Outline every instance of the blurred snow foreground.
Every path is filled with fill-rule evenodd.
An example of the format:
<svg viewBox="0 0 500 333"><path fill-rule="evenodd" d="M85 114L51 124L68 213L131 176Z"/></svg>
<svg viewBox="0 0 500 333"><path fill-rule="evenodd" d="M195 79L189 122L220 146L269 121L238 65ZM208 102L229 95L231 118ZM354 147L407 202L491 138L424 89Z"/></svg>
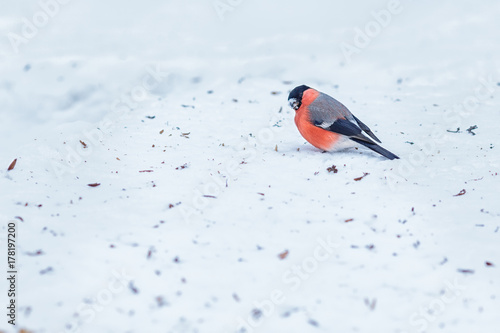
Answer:
<svg viewBox="0 0 500 333"><path fill-rule="evenodd" d="M126 3L118 2L43 0L3 5L0 20L0 167L0 222L3 236L12 220L17 226L17 327L1 319L0 332L472 332L495 332L499 310L500 218L498 200L500 156L499 111L500 68L496 38L500 5L493 0L477 3L414 1L313 2L212 0ZM293 124L294 113L286 103L290 89L304 83L337 98L373 130L387 148L402 158L390 162L363 147L325 154L306 143ZM7 283L3 280L0 293L6 297Z"/></svg>

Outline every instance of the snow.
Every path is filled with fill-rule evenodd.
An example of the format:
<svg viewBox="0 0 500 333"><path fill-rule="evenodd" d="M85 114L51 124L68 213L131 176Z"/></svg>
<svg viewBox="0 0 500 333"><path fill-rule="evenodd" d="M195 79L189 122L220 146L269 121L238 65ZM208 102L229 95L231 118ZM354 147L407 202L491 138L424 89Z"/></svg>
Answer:
<svg viewBox="0 0 500 333"><path fill-rule="evenodd" d="M14 52L6 33L22 34L23 18L31 20L43 10L39 2L28 0L17 6L4 5L0 19L0 99L1 107L0 156L0 217L3 236L10 220L18 221L18 325L15 329L2 318L0 331L58 332L303 332L494 332L498 325L500 266L499 152L500 47L496 39L500 6L497 2L364 1L354 4L320 1L194 1L122 3L115 0L59 3L48 22ZM383 141L382 145L402 158L391 162L362 147L325 154L304 141L296 129L287 100L289 90L304 83L339 99ZM389 21L360 45L359 35L383 12ZM6 169L15 158L18 162L13 170ZM2 296L8 286L2 281ZM474 135L466 130L475 125Z"/></svg>

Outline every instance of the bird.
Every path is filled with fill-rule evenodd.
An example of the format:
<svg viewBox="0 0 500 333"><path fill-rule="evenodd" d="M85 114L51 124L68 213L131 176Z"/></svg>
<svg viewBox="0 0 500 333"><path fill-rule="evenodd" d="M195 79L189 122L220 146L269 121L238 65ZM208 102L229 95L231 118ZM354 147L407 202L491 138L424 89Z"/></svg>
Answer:
<svg viewBox="0 0 500 333"><path fill-rule="evenodd" d="M370 129L370 128L353 115L344 105L332 97L315 89L309 87L305 85L300 85L295 88L289 93L288 100L290 107L295 110L295 123L301 135L311 144L317 148L327 151L332 151L347 146L352 146L358 143L391 160L399 159L399 157L376 143L382 143Z"/></svg>

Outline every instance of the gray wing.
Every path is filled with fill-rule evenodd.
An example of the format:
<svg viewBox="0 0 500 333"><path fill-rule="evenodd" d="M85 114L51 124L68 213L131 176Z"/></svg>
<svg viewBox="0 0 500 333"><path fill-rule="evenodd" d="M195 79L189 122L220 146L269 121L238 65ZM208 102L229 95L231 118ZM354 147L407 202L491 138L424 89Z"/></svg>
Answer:
<svg viewBox="0 0 500 333"><path fill-rule="evenodd" d="M368 127L357 118L340 102L330 96L320 92L320 95L309 105L308 109L309 109L312 122L317 126L327 129L338 119L344 118L360 128L373 139L378 142L381 142Z"/></svg>
<svg viewBox="0 0 500 333"><path fill-rule="evenodd" d="M327 123L331 123L335 122L338 118L345 118L350 121L355 121L353 116L349 110L341 103L335 99L330 96L323 93L320 93L318 97L310 104L308 108L310 112L310 115L313 121L319 121Z"/></svg>

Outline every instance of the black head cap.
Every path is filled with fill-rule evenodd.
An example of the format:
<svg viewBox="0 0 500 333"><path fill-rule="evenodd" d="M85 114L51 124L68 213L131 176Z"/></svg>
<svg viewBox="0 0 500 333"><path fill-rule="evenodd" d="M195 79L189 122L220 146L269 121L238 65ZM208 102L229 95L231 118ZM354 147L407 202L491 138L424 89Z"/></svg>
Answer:
<svg viewBox="0 0 500 333"><path fill-rule="evenodd" d="M288 99L295 98L298 100L301 100L302 98L303 92L311 88L305 85L300 85L302 86L298 86L291 91L288 97Z"/></svg>
<svg viewBox="0 0 500 333"><path fill-rule="evenodd" d="M296 111L300 106L301 104L304 91L305 91L311 88L305 85L301 85L293 89L290 93L288 97L291 107L295 109Z"/></svg>

